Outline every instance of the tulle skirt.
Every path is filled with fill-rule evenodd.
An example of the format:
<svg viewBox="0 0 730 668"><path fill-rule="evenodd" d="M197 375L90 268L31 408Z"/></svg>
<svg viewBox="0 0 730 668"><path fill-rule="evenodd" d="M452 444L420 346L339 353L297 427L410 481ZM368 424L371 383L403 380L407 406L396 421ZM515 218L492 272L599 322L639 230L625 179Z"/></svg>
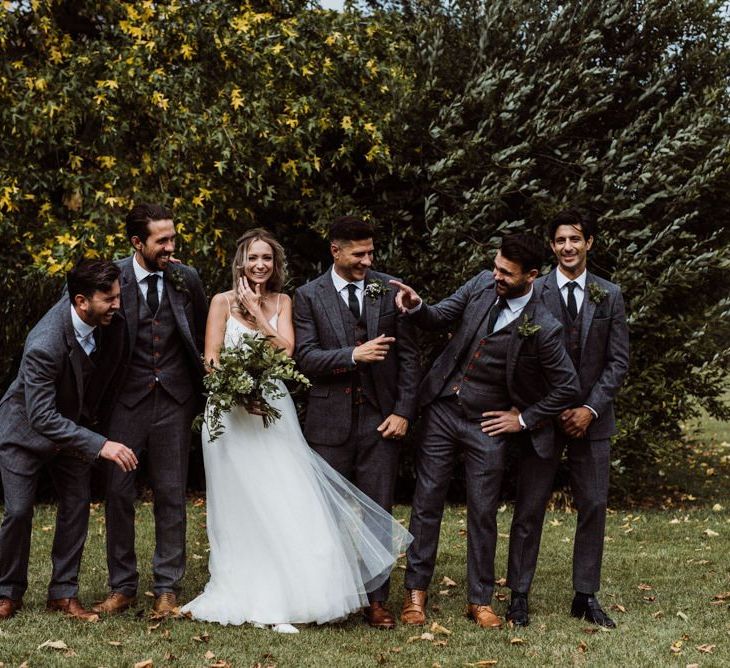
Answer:
<svg viewBox="0 0 730 668"><path fill-rule="evenodd" d="M182 608L191 613L194 618L228 624L259 623L263 624L325 622L341 619L367 605L367 593L379 587L388 577L398 555L406 549L413 537L391 516L328 465L321 457L309 448L301 432L293 402L288 394L274 402L283 417L265 429L261 418L236 408L225 416L225 432L211 444L204 428L203 446L207 493L207 528L210 546L209 563L210 579L201 595Z"/></svg>

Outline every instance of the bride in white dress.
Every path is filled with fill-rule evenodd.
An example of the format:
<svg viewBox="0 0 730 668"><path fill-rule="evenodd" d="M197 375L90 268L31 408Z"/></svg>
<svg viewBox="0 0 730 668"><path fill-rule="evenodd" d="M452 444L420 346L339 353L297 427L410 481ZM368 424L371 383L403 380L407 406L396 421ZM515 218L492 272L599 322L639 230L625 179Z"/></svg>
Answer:
<svg viewBox="0 0 730 668"><path fill-rule="evenodd" d="M285 397L269 401L281 411L281 418L265 429L255 406L236 408L224 416L224 433L212 443L203 429L203 451L206 475L210 578L202 594L181 609L197 619L227 624L251 623L285 633L299 632L292 624L338 620L368 605L367 594L385 582L397 558L413 537L391 516L339 474L308 446L301 432L293 401L284 387ZM237 346L243 334L257 333L272 337L272 343L291 355L295 346L291 299L280 292L286 275L283 248L266 230L256 228L239 239L233 266L233 290L215 295L211 303L206 332L205 359L212 366L217 363L221 347Z"/></svg>

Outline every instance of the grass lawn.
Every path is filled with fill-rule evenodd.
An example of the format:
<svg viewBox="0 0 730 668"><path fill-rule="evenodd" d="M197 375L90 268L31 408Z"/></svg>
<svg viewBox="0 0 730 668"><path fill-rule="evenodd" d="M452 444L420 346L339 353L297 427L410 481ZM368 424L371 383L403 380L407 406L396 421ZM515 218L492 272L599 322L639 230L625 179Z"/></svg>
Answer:
<svg viewBox="0 0 730 668"><path fill-rule="evenodd" d="M79 666L133 666L148 659L146 666L243 667L352 666L682 666L730 666L730 453L727 425L713 424L697 461L687 468L697 491L654 510L612 510L608 520L601 601L619 625L616 631L599 630L569 616L572 541L576 514L557 510L548 514L537 576L531 596L531 626L521 630L483 631L465 619L465 509L449 507L443 522L439 559L431 593L429 628L399 627L393 632L372 631L355 615L342 624L304 628L298 636L281 636L265 630L220 626L179 619L161 621L148 618L152 598L142 595L135 610L90 626L43 612L48 575L55 509L40 505L35 518L30 586L21 613L0 625L0 667ZM98 601L105 593L103 507L94 507L82 574L82 602ZM191 500L189 511L189 561L182 601L195 597L206 581L205 505L201 500ZM137 540L144 586L149 587L153 529L150 504L139 505ZM504 508L499 515L498 573L504 574L511 508ZM402 602L402 567L395 570L391 603L396 610ZM506 611L508 590L501 588L494 603L498 614ZM396 516L407 520L409 508L399 507ZM43 644L49 641L63 641L59 649Z"/></svg>

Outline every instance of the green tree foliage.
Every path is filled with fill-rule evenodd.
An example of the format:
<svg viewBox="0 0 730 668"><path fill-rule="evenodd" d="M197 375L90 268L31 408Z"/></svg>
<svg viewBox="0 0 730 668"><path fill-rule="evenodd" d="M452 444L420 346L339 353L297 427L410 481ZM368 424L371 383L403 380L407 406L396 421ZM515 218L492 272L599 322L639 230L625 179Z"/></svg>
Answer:
<svg viewBox="0 0 730 668"><path fill-rule="evenodd" d="M125 210L134 202L150 198L174 207L184 258L197 265L211 291L225 286L234 241L246 227L263 224L273 229L287 247L295 285L320 271L328 256L320 234L331 216L355 211L379 221L379 265L408 279L431 300L442 297L487 263L502 234L513 229L540 231L546 218L568 203L589 207L599 220L600 233L591 260L594 271L621 284L627 299L633 347L631 376L620 400L620 433L615 452L616 480L639 482L676 449L681 423L702 406L721 416L720 396L730 359L727 290L730 132L728 126L729 23L720 3L701 0L576 2L421 0L339 13L316 10L300 2L34 0L7 4L0 20L0 145L0 307L3 317L0 375L6 378L28 327L49 304L64 270L79 254L122 255L129 251L121 226Z"/></svg>

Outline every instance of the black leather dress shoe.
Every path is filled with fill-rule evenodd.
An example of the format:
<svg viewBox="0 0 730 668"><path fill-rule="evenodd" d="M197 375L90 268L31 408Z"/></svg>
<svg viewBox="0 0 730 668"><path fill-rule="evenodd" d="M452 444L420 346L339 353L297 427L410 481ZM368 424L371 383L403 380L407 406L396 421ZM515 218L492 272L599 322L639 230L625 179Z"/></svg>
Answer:
<svg viewBox="0 0 730 668"><path fill-rule="evenodd" d="M529 625L528 599L526 594L520 595L515 595L513 592L506 616L508 622L517 627L525 627Z"/></svg>
<svg viewBox="0 0 730 668"><path fill-rule="evenodd" d="M571 608L571 616L584 619L594 624L607 628L616 628L616 624L603 610L596 597L576 595L573 600Z"/></svg>

